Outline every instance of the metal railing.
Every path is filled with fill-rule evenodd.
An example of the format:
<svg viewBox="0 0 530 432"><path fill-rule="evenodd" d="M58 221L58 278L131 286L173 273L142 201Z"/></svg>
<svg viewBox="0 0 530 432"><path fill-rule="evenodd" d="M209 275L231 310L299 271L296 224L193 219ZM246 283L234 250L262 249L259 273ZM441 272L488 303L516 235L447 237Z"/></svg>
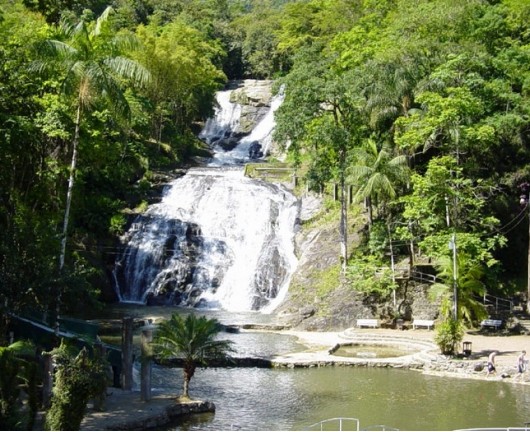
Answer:
<svg viewBox="0 0 530 432"><path fill-rule="evenodd" d="M505 298L495 296L485 293L482 298L483 305L494 305L496 313L500 311L507 311L513 312L513 301Z"/></svg>
<svg viewBox="0 0 530 432"><path fill-rule="evenodd" d="M323 420L308 427L306 430L318 430L323 431L330 430L337 431L350 430L359 431L359 419L353 418L348 418L341 417L337 418L334 418ZM354 428L342 429L346 424L353 424Z"/></svg>
<svg viewBox="0 0 530 432"><path fill-rule="evenodd" d="M428 283L433 284L438 282L437 276L430 274L417 271L412 271L411 276L412 279L419 282L424 283Z"/></svg>

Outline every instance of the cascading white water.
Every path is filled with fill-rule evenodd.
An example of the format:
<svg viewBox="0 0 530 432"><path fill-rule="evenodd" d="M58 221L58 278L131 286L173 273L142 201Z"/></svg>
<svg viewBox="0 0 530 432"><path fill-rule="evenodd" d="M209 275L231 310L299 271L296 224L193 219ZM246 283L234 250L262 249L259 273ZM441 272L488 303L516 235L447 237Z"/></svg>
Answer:
<svg viewBox="0 0 530 432"><path fill-rule="evenodd" d="M159 302L225 309L231 311L272 310L284 297L297 262L294 252L294 230L299 208L297 199L284 186L247 178L240 163L248 160L249 145L254 142L267 145L274 125L273 111L282 103L276 98L267 114L251 134L230 151L214 148L215 155L208 167L192 169L184 176L170 183L160 203L152 205L133 225L127 236L129 241L124 253L117 263L114 273L118 296L121 301L148 302L153 297ZM208 121L200 137L210 143L227 136L237 127L240 107L229 104L229 92L220 92L218 96L219 106L215 118Z"/></svg>

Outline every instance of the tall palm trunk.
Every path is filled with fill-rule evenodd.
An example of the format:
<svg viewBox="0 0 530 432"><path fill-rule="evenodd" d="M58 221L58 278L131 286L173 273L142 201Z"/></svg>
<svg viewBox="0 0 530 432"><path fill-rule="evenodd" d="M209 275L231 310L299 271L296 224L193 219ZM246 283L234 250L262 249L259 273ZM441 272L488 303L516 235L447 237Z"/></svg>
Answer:
<svg viewBox="0 0 530 432"><path fill-rule="evenodd" d="M69 219L75 176L76 165L77 161L78 147L80 132L81 106L81 100L79 100L78 105L75 124L75 129L73 142L72 155L69 177L66 202L62 236L61 241L61 250L59 262L59 271L62 272L64 266L66 250L67 234Z"/></svg>
<svg viewBox="0 0 530 432"><path fill-rule="evenodd" d="M81 97L80 95L78 102L75 124L75 128L74 137L72 145L72 155L69 176L67 194L63 224L63 230L61 240L61 248L59 260L59 273L61 274L64 268L66 249L68 226L75 176L77 160L79 139L80 135L81 105ZM59 324L58 320L60 315L62 296L62 289L58 285L57 290L55 310L56 314L55 331L57 336L59 330Z"/></svg>

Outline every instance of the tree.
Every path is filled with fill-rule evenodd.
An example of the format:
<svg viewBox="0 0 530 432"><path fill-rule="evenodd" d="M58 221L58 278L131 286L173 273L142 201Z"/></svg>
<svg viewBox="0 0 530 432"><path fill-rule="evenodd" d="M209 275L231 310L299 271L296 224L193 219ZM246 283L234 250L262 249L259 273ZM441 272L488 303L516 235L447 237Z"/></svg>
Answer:
<svg viewBox="0 0 530 432"><path fill-rule="evenodd" d="M151 79L145 89L145 93L151 104L151 137L158 143L172 140L188 131L192 122L203 119L212 114L216 91L220 88L226 78L213 62L216 57L222 57L224 53L217 43L208 40L197 30L178 19L161 27L158 17L155 17L148 26L139 26L136 32L142 44L142 49L136 52L137 57L150 73ZM186 136L186 141L191 141Z"/></svg>
<svg viewBox="0 0 530 432"><path fill-rule="evenodd" d="M108 363L98 354L91 358L86 348L79 350L63 341L60 346L51 351L56 367L55 378L51 406L46 415L45 423L49 430L79 430L86 411L86 406L90 398L98 398L106 392Z"/></svg>
<svg viewBox="0 0 530 432"><path fill-rule="evenodd" d="M457 296L456 300L457 310L456 319L461 320L465 326L470 326L475 322L486 318L487 314L484 306L479 299L485 294L485 286L481 279L484 275L484 271L481 265L469 259L465 253L458 253L455 266L452 258L447 256L439 259L437 265L438 273L437 277L443 281L433 284L430 288L430 295L434 298L440 300L449 300L455 303L453 287L453 283L456 282L457 290L456 289ZM442 317L446 309L441 309ZM454 273L455 268L457 273Z"/></svg>
<svg viewBox="0 0 530 432"><path fill-rule="evenodd" d="M42 55L41 59L33 62L32 69L40 73L53 71L62 73L61 79L61 94L71 102L71 108L74 113L74 131L71 146L71 157L67 192L63 223L59 261L59 271L62 272L65 263L66 247L69 220L76 170L83 114L91 109L98 99L104 99L119 115L128 116L129 108L120 85L120 79L128 79L138 83L148 82L149 74L139 63L121 55L125 50L134 46L134 39L125 34L113 34L108 25L108 20L112 10L109 6L94 23L82 20L75 25L63 20L58 29L58 39L50 39L39 45L39 51Z"/></svg>
<svg viewBox="0 0 530 432"><path fill-rule="evenodd" d="M232 341L215 339L221 330L219 323L216 319L208 319L204 316L196 317L193 313L184 318L174 313L169 320L162 321L157 328L153 344L155 353L164 359L183 357L183 398L189 399L189 384L198 366L206 366L211 359L225 358L232 350Z"/></svg>
<svg viewBox="0 0 530 432"><path fill-rule="evenodd" d="M0 426L5 430L31 430L35 415L37 410L36 405L36 390L35 373L36 365L24 358L34 356L35 348L32 343L25 341L18 341L6 347L0 347L0 369L2 372L0 375ZM21 390L24 386L28 395L30 412L27 413L29 416L27 424L24 424L24 414L20 411L21 402L20 400Z"/></svg>
<svg viewBox="0 0 530 432"><path fill-rule="evenodd" d="M481 279L484 274L482 266L478 263L474 262L464 253L459 253L455 261L447 256L439 258L437 266L438 276L442 281L432 285L429 290L429 295L434 299L440 302L440 311L441 321L436 328L435 340L443 354L454 354L459 343L463 340L466 326L472 325L474 321L478 321L486 317L487 313L483 304L478 300L485 292L485 287Z"/></svg>
<svg viewBox="0 0 530 432"><path fill-rule="evenodd" d="M372 198L378 198L382 201L395 198L397 195L396 187L400 183L404 184L408 177L409 172L407 164L407 158L403 155L393 156L391 150L388 145L384 145L379 150L375 140L371 139L366 139L362 146L354 151L354 161L353 165L349 167L350 177L357 190L354 198L358 201L366 199L368 204L369 216L369 222L371 225L373 221L372 208Z"/></svg>
<svg viewBox="0 0 530 432"><path fill-rule="evenodd" d="M424 175L415 172L411 177L412 192L400 199L404 206L403 217L415 226L420 237L419 245L426 255L435 259L447 255L447 246L452 236L456 232L458 236L458 249L469 257L470 261L491 267L498 263L493 253L495 249L505 244L505 238L497 229L499 222L497 218L487 213L488 183L465 177L463 169L457 164L456 158L449 156L442 156L430 160Z"/></svg>
<svg viewBox="0 0 530 432"><path fill-rule="evenodd" d="M276 127L275 136L281 143L290 143L289 150L297 158L296 163L301 163L303 157L309 166L307 177L319 186L331 181L338 183L341 191L340 198L341 206L340 235L342 270L346 271L348 257L347 244L347 205L346 180L347 168L351 162L353 150L358 146L366 130L363 124L362 113L363 99L354 91L356 76L349 73L340 73L334 67L334 57L326 55L321 46L313 46L298 53L292 72L285 78L286 88L286 95L283 103L276 113Z"/></svg>

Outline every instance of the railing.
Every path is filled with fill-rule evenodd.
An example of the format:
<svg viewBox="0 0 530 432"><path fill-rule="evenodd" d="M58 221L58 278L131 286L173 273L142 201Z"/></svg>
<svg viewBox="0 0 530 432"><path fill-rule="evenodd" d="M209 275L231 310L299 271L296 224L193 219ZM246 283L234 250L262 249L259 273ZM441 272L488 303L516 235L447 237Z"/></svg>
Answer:
<svg viewBox="0 0 530 432"><path fill-rule="evenodd" d="M341 417L337 418L333 418L324 420L310 426L305 430L321 430L319 431L331 430L335 431L352 430L359 431L359 419L353 418L346 418ZM343 429L343 425L346 423L353 423L355 429L347 428L349 429ZM336 426L338 423L338 427Z"/></svg>
<svg viewBox="0 0 530 432"><path fill-rule="evenodd" d="M438 280L435 275L430 274L417 271L413 271L411 274L411 278L419 282L433 284L438 282Z"/></svg>
<svg viewBox="0 0 530 432"><path fill-rule="evenodd" d="M483 304L486 305L494 305L496 313L502 310L508 310L513 313L513 301L508 299L495 296L485 293L482 298Z"/></svg>

